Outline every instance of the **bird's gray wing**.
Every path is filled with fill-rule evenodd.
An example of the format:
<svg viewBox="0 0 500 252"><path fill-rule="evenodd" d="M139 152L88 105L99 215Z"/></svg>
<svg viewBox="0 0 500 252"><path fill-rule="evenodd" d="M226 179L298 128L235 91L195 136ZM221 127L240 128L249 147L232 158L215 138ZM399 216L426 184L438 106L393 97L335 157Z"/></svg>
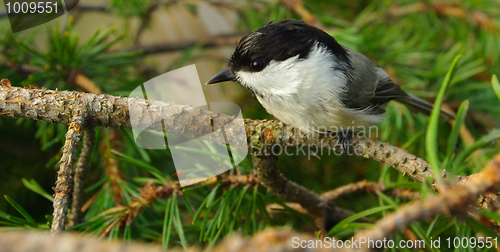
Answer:
<svg viewBox="0 0 500 252"><path fill-rule="evenodd" d="M401 90L399 86L392 81L389 76L384 70L377 66L377 73L379 80L376 88L374 93L374 97L372 98L371 103L377 105L381 105L387 103L388 101L396 99L396 100L405 98L409 95L405 91Z"/></svg>
<svg viewBox="0 0 500 252"><path fill-rule="evenodd" d="M349 48L344 47L348 54L350 61L350 69L345 69L347 76L347 93L342 101L347 107L357 109L363 109L369 106L369 102L373 97L377 85L378 79L376 72L374 70L376 66L375 63L370 60L365 56Z"/></svg>
<svg viewBox="0 0 500 252"><path fill-rule="evenodd" d="M400 89L400 87L392 81L389 75L381 68L377 66L374 62L364 55L344 46L344 48L348 53L351 62L352 74L349 78L347 92L343 102L347 107L357 109L363 109L376 114L385 113L383 105L392 100L395 100L411 108L414 108L430 115L433 108L432 104ZM441 118L445 120L453 119L454 115L441 109Z"/></svg>
<svg viewBox="0 0 500 252"><path fill-rule="evenodd" d="M393 99L404 97L406 94L404 91L400 90L398 86L392 82L388 74L384 70L377 66L374 62L364 55L344 46L344 49L348 52L352 74L348 78L348 82L347 93L343 102L348 108L363 109L368 109L373 110L374 113L380 113L385 112L379 106Z"/></svg>

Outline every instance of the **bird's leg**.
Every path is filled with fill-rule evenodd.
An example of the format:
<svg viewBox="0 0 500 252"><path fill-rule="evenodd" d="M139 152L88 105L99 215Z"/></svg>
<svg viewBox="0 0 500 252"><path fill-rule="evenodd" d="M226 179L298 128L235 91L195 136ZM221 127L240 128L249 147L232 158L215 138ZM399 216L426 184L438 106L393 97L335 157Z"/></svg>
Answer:
<svg viewBox="0 0 500 252"><path fill-rule="evenodd" d="M353 136L353 132L350 130L343 130L345 131L341 131L337 132L337 137L338 139L337 144L340 144L342 148L343 151L347 151L348 154L349 152L349 148L352 143L351 144L351 140Z"/></svg>

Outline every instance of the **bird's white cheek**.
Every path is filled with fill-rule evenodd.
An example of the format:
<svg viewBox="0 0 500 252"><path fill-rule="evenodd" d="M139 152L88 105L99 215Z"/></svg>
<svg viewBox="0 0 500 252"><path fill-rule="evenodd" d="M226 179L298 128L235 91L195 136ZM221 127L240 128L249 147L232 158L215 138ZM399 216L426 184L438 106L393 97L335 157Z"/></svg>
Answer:
<svg viewBox="0 0 500 252"><path fill-rule="evenodd" d="M298 87L302 81L299 74L299 69L293 69L297 67L295 64L297 60L298 56L279 62L275 61L271 61L265 69L259 72L248 72L242 71L236 72L237 79L244 85L260 93L270 95L290 95L298 92Z"/></svg>

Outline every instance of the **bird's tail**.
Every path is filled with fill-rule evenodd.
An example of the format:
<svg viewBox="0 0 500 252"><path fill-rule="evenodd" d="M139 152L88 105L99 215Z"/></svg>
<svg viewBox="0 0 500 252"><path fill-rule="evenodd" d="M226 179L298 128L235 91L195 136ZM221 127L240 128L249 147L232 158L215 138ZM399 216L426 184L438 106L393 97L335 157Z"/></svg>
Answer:
<svg viewBox="0 0 500 252"><path fill-rule="evenodd" d="M395 100L406 105L407 106L411 108L414 108L423 112L429 115L431 114L434 105L433 105L426 101L416 96L406 92L406 96L397 98ZM451 113L446 111L441 108L440 113L440 118L445 121L449 121L450 120L455 119L455 115Z"/></svg>

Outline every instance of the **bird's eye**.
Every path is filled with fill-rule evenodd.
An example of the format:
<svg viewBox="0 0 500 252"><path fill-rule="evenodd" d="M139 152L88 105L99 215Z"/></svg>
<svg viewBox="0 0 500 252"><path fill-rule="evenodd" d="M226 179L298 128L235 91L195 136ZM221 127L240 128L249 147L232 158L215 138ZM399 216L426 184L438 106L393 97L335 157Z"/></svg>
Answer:
<svg viewBox="0 0 500 252"><path fill-rule="evenodd" d="M265 60L259 59L258 60L254 60L256 61L251 62L250 67L253 71L258 72L264 69L266 65L266 64Z"/></svg>

